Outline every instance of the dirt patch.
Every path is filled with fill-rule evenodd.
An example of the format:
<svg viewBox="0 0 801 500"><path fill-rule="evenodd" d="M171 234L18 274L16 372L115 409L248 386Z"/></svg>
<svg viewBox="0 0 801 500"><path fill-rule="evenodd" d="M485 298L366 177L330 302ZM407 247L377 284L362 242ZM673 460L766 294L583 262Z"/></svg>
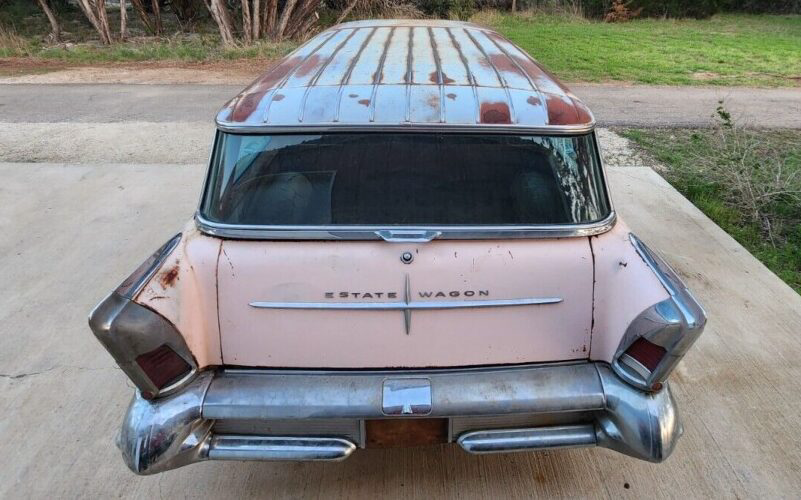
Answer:
<svg viewBox="0 0 801 500"><path fill-rule="evenodd" d="M628 139L620 135L614 131L606 128L596 128L601 151L605 165L609 167L630 167L635 166L639 167L646 166L654 169L660 172L664 168L661 164Z"/></svg>
<svg viewBox="0 0 801 500"><path fill-rule="evenodd" d="M86 84L90 83L153 84L248 84L270 67L274 60L262 58L244 59L229 61L195 62L169 61L126 63L107 63L87 65L72 65L58 61L51 61L32 58L0 58L0 84L62 84L67 83Z"/></svg>
<svg viewBox="0 0 801 500"><path fill-rule="evenodd" d="M718 73L701 71L699 72L695 72L691 75L693 80L701 81L712 80L716 80L722 78Z"/></svg>

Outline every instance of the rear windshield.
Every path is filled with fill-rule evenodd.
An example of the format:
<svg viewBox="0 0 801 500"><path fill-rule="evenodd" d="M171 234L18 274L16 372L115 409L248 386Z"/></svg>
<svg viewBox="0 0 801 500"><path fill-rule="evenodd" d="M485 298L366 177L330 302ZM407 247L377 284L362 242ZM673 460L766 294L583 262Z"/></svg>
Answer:
<svg viewBox="0 0 801 500"><path fill-rule="evenodd" d="M215 152L202 210L203 216L210 221L228 224L314 226L348 225L393 226L508 225L576 224L594 222L607 217L609 208L592 134L573 137L535 136L385 133L302 135L238 135L221 133Z"/></svg>

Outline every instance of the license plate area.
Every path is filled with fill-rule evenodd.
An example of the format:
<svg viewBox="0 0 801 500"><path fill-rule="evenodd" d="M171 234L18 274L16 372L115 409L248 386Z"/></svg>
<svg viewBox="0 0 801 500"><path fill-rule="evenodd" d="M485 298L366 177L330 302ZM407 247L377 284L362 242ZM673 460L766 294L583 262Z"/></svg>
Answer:
<svg viewBox="0 0 801 500"><path fill-rule="evenodd" d="M365 442L365 448L399 448L442 444L448 442L448 418L398 418L396 419L387 419L365 420L366 437Z"/></svg>

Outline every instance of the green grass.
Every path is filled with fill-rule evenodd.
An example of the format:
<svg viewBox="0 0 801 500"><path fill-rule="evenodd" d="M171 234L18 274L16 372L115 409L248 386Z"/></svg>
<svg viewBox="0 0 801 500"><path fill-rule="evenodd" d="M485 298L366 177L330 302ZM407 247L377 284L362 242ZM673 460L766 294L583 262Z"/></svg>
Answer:
<svg viewBox="0 0 801 500"><path fill-rule="evenodd" d="M734 189L734 183L707 170L699 161L699 157L715 158L717 165L724 168L740 169L740 157L727 148L720 148L719 134L729 132L714 129L682 130L649 129L645 130L626 130L621 133L635 142L667 167L666 178L693 203L796 291L801 293L801 202L798 198L782 197L767 205L764 210L765 219L771 222L769 232L764 223L757 222L741 205L742 196ZM771 174L765 176L768 165L783 160L783 175L789 179L794 175L801 176L801 131L781 131L753 130L744 132L756 147L753 175L760 179L769 179ZM799 180L790 182L798 188Z"/></svg>
<svg viewBox="0 0 801 500"><path fill-rule="evenodd" d="M650 84L685 85L697 84L764 86L793 86L801 84L801 16L761 15L718 15L706 20L641 19L625 23L604 23L571 16L537 15L513 15L493 13L480 13L473 17L478 22L491 25L524 49L564 80L593 82L622 81Z"/></svg>

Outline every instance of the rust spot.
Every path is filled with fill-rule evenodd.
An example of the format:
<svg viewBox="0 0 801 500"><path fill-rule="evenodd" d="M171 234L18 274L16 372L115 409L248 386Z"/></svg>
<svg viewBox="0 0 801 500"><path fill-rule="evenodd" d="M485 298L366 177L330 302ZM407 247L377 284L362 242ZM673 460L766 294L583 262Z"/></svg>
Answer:
<svg viewBox="0 0 801 500"><path fill-rule="evenodd" d="M578 115L572 101L569 97L550 94L547 93L546 100L549 125L569 125L579 123Z"/></svg>
<svg viewBox="0 0 801 500"><path fill-rule="evenodd" d="M273 97L273 101L280 101L284 99L286 97L282 94L275 94Z"/></svg>
<svg viewBox="0 0 801 500"><path fill-rule="evenodd" d="M321 64L321 57L317 54L313 54L308 57L298 69L296 74L301 77L307 76Z"/></svg>
<svg viewBox="0 0 801 500"><path fill-rule="evenodd" d="M531 105L533 106L537 106L541 105L541 102L539 98L533 96L529 96L526 102Z"/></svg>
<svg viewBox="0 0 801 500"><path fill-rule="evenodd" d="M358 103L365 106L369 106L371 101L369 100L371 99L362 99L358 101Z"/></svg>
<svg viewBox="0 0 801 500"><path fill-rule="evenodd" d="M571 98L575 107L576 112L578 117L578 123L591 123L593 119L590 110L580 101L574 98Z"/></svg>
<svg viewBox="0 0 801 500"><path fill-rule="evenodd" d="M511 117L508 105L503 102L485 102L480 105L480 119L481 123L492 124L507 124L511 123Z"/></svg>
<svg viewBox="0 0 801 500"><path fill-rule="evenodd" d="M432 83L439 83L439 79L437 71L434 71L430 73L429 77L429 81ZM444 73L442 73L442 83L447 85L452 83L456 80L454 80L450 78Z"/></svg>
<svg viewBox="0 0 801 500"><path fill-rule="evenodd" d="M453 93L450 93L446 94L446 96L448 99L455 100L457 96L457 95Z"/></svg>
<svg viewBox="0 0 801 500"><path fill-rule="evenodd" d="M179 279L179 264L176 262L170 269L161 272L158 279L160 284L165 289L174 285Z"/></svg>
<svg viewBox="0 0 801 500"><path fill-rule="evenodd" d="M228 119L237 122L242 122L247 120L255 110L268 91L273 88L300 62L301 58L297 57L293 57L283 61L279 64L267 72L253 84L242 92L232 103L233 111Z"/></svg>
<svg viewBox="0 0 801 500"><path fill-rule="evenodd" d="M437 95L430 95L426 101L427 105L432 108L438 108L440 103L439 96Z"/></svg>
<svg viewBox="0 0 801 500"><path fill-rule="evenodd" d="M503 54L493 54L489 56L489 58L492 64L498 71L505 72L509 72L519 74L521 74L520 70L510 58Z"/></svg>

